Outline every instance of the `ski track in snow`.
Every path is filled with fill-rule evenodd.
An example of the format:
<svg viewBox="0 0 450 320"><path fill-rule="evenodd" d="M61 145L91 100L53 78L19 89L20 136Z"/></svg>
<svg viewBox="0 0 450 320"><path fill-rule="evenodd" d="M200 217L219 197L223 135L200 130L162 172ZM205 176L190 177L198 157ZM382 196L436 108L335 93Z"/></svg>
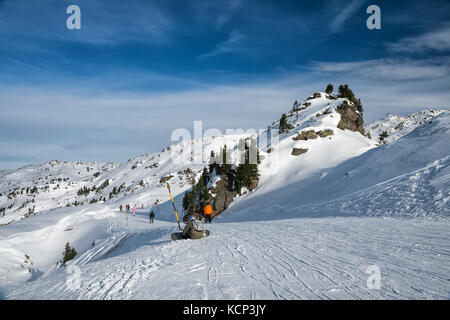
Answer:
<svg viewBox="0 0 450 320"><path fill-rule="evenodd" d="M69 275L62 267L51 274L7 290L4 294L7 299L412 299L446 299L450 290L450 239L448 222L420 222L403 219L358 217L346 218L310 218L238 223L216 222L207 226L212 232L210 237L199 240L171 241L168 233L176 231L176 224L160 221L150 226L141 216L131 217L128 233L116 238L113 246L110 240L102 255L98 247L89 250L73 263L81 268L81 286L73 291L66 286L66 280ZM365 271L369 265L378 265L381 271L381 286L379 290L369 289L366 284L368 276Z"/></svg>

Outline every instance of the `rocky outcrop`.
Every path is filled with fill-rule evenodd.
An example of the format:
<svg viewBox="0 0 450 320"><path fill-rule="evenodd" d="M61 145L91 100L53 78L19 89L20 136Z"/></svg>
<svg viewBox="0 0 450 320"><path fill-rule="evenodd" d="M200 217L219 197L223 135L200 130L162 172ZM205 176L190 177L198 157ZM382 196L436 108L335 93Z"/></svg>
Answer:
<svg viewBox="0 0 450 320"><path fill-rule="evenodd" d="M220 177L221 179L214 186L210 188L211 192L214 196L211 198L210 203L213 209L213 216L217 215L224 211L231 203L236 195L238 194L237 190L230 190L231 188L227 175L221 173Z"/></svg>
<svg viewBox="0 0 450 320"><path fill-rule="evenodd" d="M211 194L213 195L209 201L213 209L213 217L218 215L225 210L226 210L233 200L239 193L234 187L228 176L223 173L220 176L220 180L216 182L216 184L210 188ZM253 191L258 186L259 182L259 176L255 176L250 178L250 182L248 188L247 186L248 191Z"/></svg>
<svg viewBox="0 0 450 320"><path fill-rule="evenodd" d="M317 92L312 95L314 96L309 97L308 100L314 99L321 98L321 93L319 92Z"/></svg>
<svg viewBox="0 0 450 320"><path fill-rule="evenodd" d="M330 129L327 129L323 130L319 132L318 133L321 138L322 138L333 135L334 133L334 131Z"/></svg>
<svg viewBox="0 0 450 320"><path fill-rule="evenodd" d="M170 180L173 176L171 175L167 175L169 176L161 177L160 179L160 183L165 183Z"/></svg>
<svg viewBox="0 0 450 320"><path fill-rule="evenodd" d="M259 177L254 177L250 178L250 185L248 189L250 190L248 191L253 191L258 186L259 182Z"/></svg>
<svg viewBox="0 0 450 320"><path fill-rule="evenodd" d="M363 120L362 113L359 112L354 104L348 102L348 100L344 100L342 104L335 109L341 115L341 119L337 126L338 128L343 130L347 129L353 131L359 132L364 135Z"/></svg>
<svg viewBox="0 0 450 320"><path fill-rule="evenodd" d="M310 130L306 131L301 131L303 132L296 134L298 135L292 138L294 141L303 140L316 139L317 137L317 133L313 130Z"/></svg>
<svg viewBox="0 0 450 320"><path fill-rule="evenodd" d="M297 134L297 136L293 137L292 140L295 141L303 140L304 141L312 139L316 139L318 136L323 138L334 134L334 131L330 129L324 129L326 130L317 131L317 132L313 130L302 131L302 132Z"/></svg>
<svg viewBox="0 0 450 320"><path fill-rule="evenodd" d="M291 154L295 156L297 156L307 152L308 151L307 147L306 149L302 148L293 148L292 152Z"/></svg>
<svg viewBox="0 0 450 320"><path fill-rule="evenodd" d="M404 127L404 122L401 122L393 128L396 130L402 130Z"/></svg>

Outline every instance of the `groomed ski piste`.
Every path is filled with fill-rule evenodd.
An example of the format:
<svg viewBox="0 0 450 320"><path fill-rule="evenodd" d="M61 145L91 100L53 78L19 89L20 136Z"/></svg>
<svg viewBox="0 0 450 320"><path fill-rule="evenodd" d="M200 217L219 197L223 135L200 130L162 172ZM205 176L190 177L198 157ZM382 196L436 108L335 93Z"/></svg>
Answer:
<svg viewBox="0 0 450 320"><path fill-rule="evenodd" d="M295 129L280 136L278 144L270 146L277 152L261 152L264 157L260 167L261 178L257 190L236 199L227 210L207 225L212 235L199 240L172 241L169 235L178 228L165 184L159 182L159 177L169 176L176 207L181 211L183 192L191 187L176 174L193 166L172 163L161 153L159 167L147 169L148 177L139 171L154 162L155 155L134 159L127 164L109 164L97 181L101 182L107 177L117 180L105 189L106 194L115 185L136 183L124 197L78 206L62 207L47 205L42 212L20 219L13 211L8 224L0 227L0 298L5 299L448 299L450 291L450 234L449 211L450 111L444 111L399 138L381 146L359 133L335 128L341 116L333 110L342 100L328 100L323 93L320 98L309 100L311 106L288 119ZM335 133L330 137L296 141L292 139L300 130L332 129ZM77 250L78 256L64 267L57 266L67 241ZM118 206L125 203L145 205L143 210L138 206L136 216L119 211ZM215 138L205 138L205 154L218 149L223 143ZM148 215L151 205L156 199L160 200L154 225L149 223ZM177 153L189 146L189 141L170 146ZM307 148L308 152L296 157L290 154L293 148ZM380 271L379 286L373 286L373 269ZM70 195L46 194L55 203ZM21 174L17 171L3 176L3 183L8 184L12 176ZM91 182L86 178L72 186L76 189ZM140 178L147 180L144 188L138 188ZM331 112L317 117L327 107ZM201 167L192 169L196 175ZM139 162L137 169L129 167Z"/></svg>

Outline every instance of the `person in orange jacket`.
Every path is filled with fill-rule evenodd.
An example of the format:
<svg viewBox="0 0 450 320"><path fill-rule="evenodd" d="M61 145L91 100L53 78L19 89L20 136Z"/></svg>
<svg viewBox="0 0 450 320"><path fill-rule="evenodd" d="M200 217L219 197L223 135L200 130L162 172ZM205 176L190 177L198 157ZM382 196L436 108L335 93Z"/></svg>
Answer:
<svg viewBox="0 0 450 320"><path fill-rule="evenodd" d="M205 220L206 224L207 222L211 223L212 209L211 205L208 203L207 203L204 208Z"/></svg>

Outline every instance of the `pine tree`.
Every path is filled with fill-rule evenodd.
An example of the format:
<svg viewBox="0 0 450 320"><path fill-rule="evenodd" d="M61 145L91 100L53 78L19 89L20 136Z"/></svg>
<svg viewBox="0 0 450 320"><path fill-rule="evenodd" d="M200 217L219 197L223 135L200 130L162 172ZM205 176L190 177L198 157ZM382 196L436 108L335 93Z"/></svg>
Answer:
<svg viewBox="0 0 450 320"><path fill-rule="evenodd" d="M357 99L355 103L356 106L358 111L361 113L363 112L363 109L362 104L360 100L361 99Z"/></svg>
<svg viewBox="0 0 450 320"><path fill-rule="evenodd" d="M224 145L222 153L222 172L228 175L230 175L231 169L231 164L226 163L230 160L229 157L227 147L228 146Z"/></svg>
<svg viewBox="0 0 450 320"><path fill-rule="evenodd" d="M206 185L210 180L210 178L208 173L208 169L205 167L202 172L202 177Z"/></svg>
<svg viewBox="0 0 450 320"><path fill-rule="evenodd" d="M347 84L343 85L340 85L338 90L339 92L339 97L342 98L346 98L350 101L356 104L357 102L357 101L354 94Z"/></svg>
<svg viewBox="0 0 450 320"><path fill-rule="evenodd" d="M339 92L339 97L341 98L345 98L347 99L354 104L359 112L362 113L363 111L361 100L356 98L353 92L348 86L347 84L343 85L340 85L338 90Z"/></svg>
<svg viewBox="0 0 450 320"><path fill-rule="evenodd" d="M283 113L279 121L279 132L282 133L286 130L287 126L287 119L286 114Z"/></svg>
<svg viewBox="0 0 450 320"><path fill-rule="evenodd" d="M227 162L227 147L225 144L222 150L222 164L226 164Z"/></svg>
<svg viewBox="0 0 450 320"><path fill-rule="evenodd" d="M330 83L329 83L326 88L325 92L328 94L332 94L332 93L334 89L333 85Z"/></svg>
<svg viewBox="0 0 450 320"><path fill-rule="evenodd" d="M379 142L380 144L384 144L386 143L385 138L389 137L388 136L388 134L386 130L382 132L379 136Z"/></svg>
<svg viewBox="0 0 450 320"><path fill-rule="evenodd" d="M249 145L245 144L244 160L237 166L234 177L235 185L236 190L240 193L243 187L250 187L253 178L257 177L258 173L259 153L254 139L251 139Z"/></svg>
<svg viewBox="0 0 450 320"><path fill-rule="evenodd" d="M67 242L65 246L65 250L63 253L63 260L62 262L65 267L66 263L67 262L74 259L76 257L77 253L77 252L74 248L70 246L69 242Z"/></svg>

